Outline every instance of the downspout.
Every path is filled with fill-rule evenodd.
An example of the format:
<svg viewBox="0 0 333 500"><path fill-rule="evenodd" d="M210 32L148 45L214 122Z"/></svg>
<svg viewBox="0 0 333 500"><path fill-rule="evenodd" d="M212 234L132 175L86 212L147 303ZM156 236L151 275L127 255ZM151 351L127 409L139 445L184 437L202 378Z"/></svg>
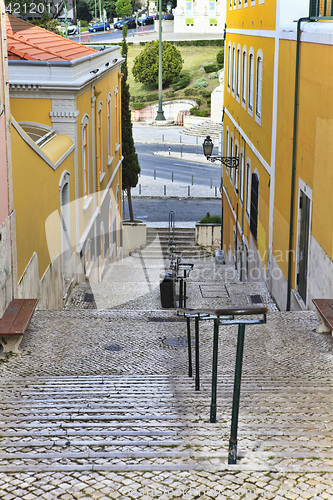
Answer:
<svg viewBox="0 0 333 500"><path fill-rule="evenodd" d="M293 136L292 164L291 187L290 216L289 247L288 256L288 273L287 296L287 303L286 310L290 312L291 294L291 284L292 266L294 225L295 190L296 170L297 131L298 125L298 105L299 83L300 48L301 30L301 22L308 22L315 19L308 17L302 17L297 22L297 40L296 51L295 74L295 86L294 109Z"/></svg>

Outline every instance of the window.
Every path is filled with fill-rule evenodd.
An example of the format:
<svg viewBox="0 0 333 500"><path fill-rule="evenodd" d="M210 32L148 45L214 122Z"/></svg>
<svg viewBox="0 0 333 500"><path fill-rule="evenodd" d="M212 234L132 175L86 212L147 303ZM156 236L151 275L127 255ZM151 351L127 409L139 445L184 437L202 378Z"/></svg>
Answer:
<svg viewBox="0 0 333 500"><path fill-rule="evenodd" d="M227 128L226 137L226 157L230 156L229 155L229 131ZM227 167L226 170L227 176L229 171L229 170Z"/></svg>
<svg viewBox="0 0 333 500"><path fill-rule="evenodd" d="M244 8L248 7L248 0L244 0Z"/></svg>
<svg viewBox="0 0 333 500"><path fill-rule="evenodd" d="M230 156L233 157L233 137L231 134L230 141ZM233 181L233 170L234 169L230 168L230 179L232 183Z"/></svg>
<svg viewBox="0 0 333 500"><path fill-rule="evenodd" d="M232 50L232 91L233 95L235 91L235 66L236 62L235 55L235 45Z"/></svg>
<svg viewBox="0 0 333 500"><path fill-rule="evenodd" d="M234 187L236 192L238 192L238 168L236 168L234 169L235 173L235 178ZM235 157L238 157L238 144L239 143L235 142Z"/></svg>
<svg viewBox="0 0 333 500"><path fill-rule="evenodd" d="M262 107L262 58L260 54L257 58L257 70L256 91L256 115L259 119L261 117Z"/></svg>
<svg viewBox="0 0 333 500"><path fill-rule="evenodd" d="M231 78L231 46L229 43L228 50L228 74L227 85L230 92Z"/></svg>
<svg viewBox="0 0 333 500"><path fill-rule="evenodd" d="M254 57L253 53L250 53L249 58L249 76L248 95L248 107L251 115L253 112L253 93L254 73Z"/></svg>
<svg viewBox="0 0 333 500"><path fill-rule="evenodd" d="M249 216L250 214L250 205L251 185L251 166L249 161L247 162L246 171L246 211Z"/></svg>
<svg viewBox="0 0 333 500"><path fill-rule="evenodd" d="M232 0L230 0L229 5L229 9L232 9Z"/></svg>
<svg viewBox="0 0 333 500"><path fill-rule="evenodd" d="M245 104L246 104L246 92L247 66L247 55L246 48L243 49L242 60L242 103Z"/></svg>
<svg viewBox="0 0 333 500"><path fill-rule="evenodd" d="M239 8L241 8L242 2L242 0L239 0L238 2Z"/></svg>
<svg viewBox="0 0 333 500"><path fill-rule="evenodd" d="M98 149L98 153L99 171L100 177L103 173L103 162L102 141L102 102L99 102L98 111L98 118L97 122L98 134L98 143L97 145Z"/></svg>
<svg viewBox="0 0 333 500"><path fill-rule="evenodd" d="M244 152L245 151L241 150L240 157L240 164L239 169L240 167L240 184L239 188L240 194L240 199L243 204L244 198Z"/></svg>
<svg viewBox="0 0 333 500"><path fill-rule="evenodd" d="M112 157L112 125L111 106L111 94L109 93L107 97L107 134L108 154L109 161Z"/></svg>
<svg viewBox="0 0 333 500"><path fill-rule="evenodd" d="M89 119L86 114L83 119L81 124L82 130L82 160L83 182L83 197L86 199L89 195L89 136L88 132Z"/></svg>
<svg viewBox="0 0 333 500"><path fill-rule="evenodd" d="M120 133L119 129L120 125L119 112L119 98L118 87L116 87L115 92L115 141L116 147L117 149L120 143Z"/></svg>
<svg viewBox="0 0 333 500"><path fill-rule="evenodd" d="M258 211L259 179L257 173L253 173L252 175L251 196L250 219L250 230L254 238L257 239L258 219Z"/></svg>
<svg viewBox="0 0 333 500"><path fill-rule="evenodd" d="M238 48L237 51L237 67L236 86L236 95L239 100L240 97L240 87L241 69L241 55L240 48Z"/></svg>

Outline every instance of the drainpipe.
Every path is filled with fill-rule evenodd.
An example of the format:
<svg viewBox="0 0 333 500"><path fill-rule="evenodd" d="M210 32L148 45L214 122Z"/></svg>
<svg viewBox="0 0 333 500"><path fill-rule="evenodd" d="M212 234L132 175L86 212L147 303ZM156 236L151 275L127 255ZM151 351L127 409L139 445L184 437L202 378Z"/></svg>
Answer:
<svg viewBox="0 0 333 500"><path fill-rule="evenodd" d="M290 214L289 248L288 257L288 274L287 297L287 303L286 310L290 312L291 292L292 257L293 249L294 221L295 191L296 169L296 159L297 139L298 117L298 105L299 83L300 48L301 30L301 23L315 21L315 18L307 17L302 17L297 22L297 39L296 52L295 75L295 86L294 109L293 141L292 162L291 191Z"/></svg>

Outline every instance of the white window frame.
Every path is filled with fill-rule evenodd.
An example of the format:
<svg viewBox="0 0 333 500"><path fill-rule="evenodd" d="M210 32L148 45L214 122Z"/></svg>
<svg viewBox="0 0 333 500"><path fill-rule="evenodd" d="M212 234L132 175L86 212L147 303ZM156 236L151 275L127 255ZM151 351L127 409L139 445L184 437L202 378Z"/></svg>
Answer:
<svg viewBox="0 0 333 500"><path fill-rule="evenodd" d="M231 44L229 41L228 50L228 67L227 84L227 88L230 94L231 82Z"/></svg>
<svg viewBox="0 0 333 500"><path fill-rule="evenodd" d="M242 7L242 0L239 0L238 3L238 8L241 9Z"/></svg>
<svg viewBox="0 0 333 500"><path fill-rule="evenodd" d="M254 61L255 63L254 56L254 52L252 46L249 51L249 55L248 76L248 112L253 118L254 92ZM252 65L251 63L252 60Z"/></svg>
<svg viewBox="0 0 333 500"><path fill-rule="evenodd" d="M232 10L232 0L230 0L229 3L229 10Z"/></svg>
<svg viewBox="0 0 333 500"><path fill-rule="evenodd" d="M234 187L236 194L238 189L238 183L239 177L238 172L238 168L234 168L236 169L232 169L235 171L234 180ZM235 157L239 156L239 145L237 140L235 140Z"/></svg>
<svg viewBox="0 0 333 500"><path fill-rule="evenodd" d="M107 96L107 136L108 156L108 165L109 167L112 162L113 158L112 153L112 142L113 144L112 137L112 97L110 91Z"/></svg>
<svg viewBox="0 0 333 500"><path fill-rule="evenodd" d="M89 164L89 115L85 114L81 121L81 129L82 159L83 191L83 200L85 201L89 199L90 193L90 180L89 175L90 171ZM86 131L86 142L85 139L85 129Z"/></svg>
<svg viewBox="0 0 333 500"><path fill-rule="evenodd" d="M233 152L234 146L234 140L233 133L231 133L230 136L230 157L232 157L234 156ZM230 168L230 180L233 185L233 168Z"/></svg>
<svg viewBox="0 0 333 500"><path fill-rule="evenodd" d="M97 137L98 135L98 144L97 142L99 161L99 170L100 180L101 182L105 175L103 163L103 105L102 101L99 101L98 104L97 128L98 132Z"/></svg>
<svg viewBox="0 0 333 500"><path fill-rule="evenodd" d="M242 105L244 109L246 109L247 95L247 48L248 47L244 46L242 52L242 83L241 87L242 97L241 96L242 101Z"/></svg>
<svg viewBox="0 0 333 500"><path fill-rule="evenodd" d="M240 102L240 98L241 82L241 49L240 44L238 44L237 49L237 63L236 86L236 99L239 103Z"/></svg>
<svg viewBox="0 0 333 500"><path fill-rule="evenodd" d="M230 132L229 134L229 129L227 126L226 137L226 157L230 156L229 155L229 140ZM226 171L227 175L229 175L229 169L227 166Z"/></svg>
<svg viewBox="0 0 333 500"><path fill-rule="evenodd" d="M251 0L251 8L253 5L254 7L256 3L255 0Z"/></svg>
<svg viewBox="0 0 333 500"><path fill-rule="evenodd" d="M246 213L249 219L250 214L251 196L251 185L252 179L251 166L251 162L249 158L247 158L246 163Z"/></svg>
<svg viewBox="0 0 333 500"><path fill-rule="evenodd" d="M232 51L232 79L231 83L232 85L231 92L232 90L232 94L235 98L235 93L236 71L236 49L235 44L233 44Z"/></svg>
<svg viewBox="0 0 333 500"><path fill-rule="evenodd" d="M248 0L244 0L244 6L242 7L247 8L248 6Z"/></svg>
<svg viewBox="0 0 333 500"><path fill-rule="evenodd" d="M120 118L119 111L119 95L118 86L116 86L114 91L115 97L114 109L115 111L115 144L116 152L120 147L120 121L119 116Z"/></svg>
<svg viewBox="0 0 333 500"><path fill-rule="evenodd" d="M242 205L244 201L244 150L242 147L240 150L240 155L239 170L240 168L239 177L239 198Z"/></svg>
<svg viewBox="0 0 333 500"><path fill-rule="evenodd" d="M258 124L261 125L262 109L262 95L263 73L263 54L260 48L257 53L256 62L256 91L255 114L255 119Z"/></svg>

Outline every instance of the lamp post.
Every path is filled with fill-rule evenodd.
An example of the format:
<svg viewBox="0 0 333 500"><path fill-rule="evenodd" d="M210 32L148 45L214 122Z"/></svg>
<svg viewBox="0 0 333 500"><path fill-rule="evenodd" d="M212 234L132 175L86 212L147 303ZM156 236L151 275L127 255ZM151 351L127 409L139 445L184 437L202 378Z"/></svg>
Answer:
<svg viewBox="0 0 333 500"><path fill-rule="evenodd" d="M224 261L223 246L223 164L228 168L238 168L239 164L239 157L232 157L212 156L213 149L214 145L210 137L211 136L207 136L203 143L203 151L206 158L212 162L214 162L217 160L221 162L221 188L220 186L221 192L221 238L220 249L222 253L222 261Z"/></svg>
<svg viewBox="0 0 333 500"><path fill-rule="evenodd" d="M157 121L161 121L165 120L164 113L162 105L162 0L159 0L159 56L158 79L158 90L159 98L158 109L157 114L155 120Z"/></svg>

